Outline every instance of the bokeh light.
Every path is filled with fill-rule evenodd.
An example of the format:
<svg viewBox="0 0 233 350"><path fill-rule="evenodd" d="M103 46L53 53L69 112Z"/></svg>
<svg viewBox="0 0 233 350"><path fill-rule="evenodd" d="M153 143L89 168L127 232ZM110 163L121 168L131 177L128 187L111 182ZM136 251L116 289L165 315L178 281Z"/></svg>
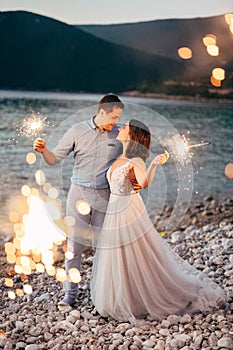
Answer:
<svg viewBox="0 0 233 350"><path fill-rule="evenodd" d="M56 279L61 282L64 282L66 279L66 271L62 268L58 268L56 272Z"/></svg>
<svg viewBox="0 0 233 350"><path fill-rule="evenodd" d="M36 154L32 152L29 152L26 156L26 162L31 165L35 163L36 161Z"/></svg>
<svg viewBox="0 0 233 350"><path fill-rule="evenodd" d="M13 291L8 291L8 297L11 299L15 299L16 297L15 292Z"/></svg>
<svg viewBox="0 0 233 350"><path fill-rule="evenodd" d="M224 80L225 78L225 70L222 68L214 68L212 71L212 75L215 79L220 80Z"/></svg>
<svg viewBox="0 0 233 350"><path fill-rule="evenodd" d="M191 59L192 57L192 50L190 48L186 47L182 47L178 49L178 54L180 58L185 59Z"/></svg>
<svg viewBox="0 0 233 350"><path fill-rule="evenodd" d="M225 20L228 25L232 25L233 16L232 12L231 14L225 14Z"/></svg>
<svg viewBox="0 0 233 350"><path fill-rule="evenodd" d="M32 286L28 284L25 284L23 287L23 289L24 293L29 294L31 294L33 291Z"/></svg>
<svg viewBox="0 0 233 350"><path fill-rule="evenodd" d="M88 215L90 213L91 209L89 204L83 200L79 200L81 201L77 201L76 204L76 208L78 212L82 215Z"/></svg>
<svg viewBox="0 0 233 350"><path fill-rule="evenodd" d="M69 277L71 282L78 283L81 281L81 278L79 270L75 268L71 268L70 270L69 268Z"/></svg>
<svg viewBox="0 0 233 350"><path fill-rule="evenodd" d="M70 251L66 251L68 252L65 252L65 258L69 260L73 259L74 255L74 253Z"/></svg>
<svg viewBox="0 0 233 350"><path fill-rule="evenodd" d="M23 196L27 197L31 194L31 190L29 186L27 185L23 185L21 189L21 192Z"/></svg>
<svg viewBox="0 0 233 350"><path fill-rule="evenodd" d="M207 51L209 55L214 56L218 56L219 54L219 47L216 45L208 45L207 47Z"/></svg>
<svg viewBox="0 0 233 350"><path fill-rule="evenodd" d="M211 84L216 87L221 87L221 80L216 79L212 76L211 75L210 80Z"/></svg>
<svg viewBox="0 0 233 350"><path fill-rule="evenodd" d="M59 192L55 187L51 187L48 191L48 195L51 199L55 199L59 196Z"/></svg>
<svg viewBox="0 0 233 350"><path fill-rule="evenodd" d="M5 285L8 287L13 287L13 283L14 284L12 279L8 278L5 278Z"/></svg>
<svg viewBox="0 0 233 350"><path fill-rule="evenodd" d="M17 212L15 211L10 211L9 214L9 220L13 223L15 223L19 221L19 216Z"/></svg>
<svg viewBox="0 0 233 350"><path fill-rule="evenodd" d="M215 35L213 34L206 34L205 38L204 36L202 40L205 46L214 45L216 45L217 39Z"/></svg>
<svg viewBox="0 0 233 350"><path fill-rule="evenodd" d="M16 291L16 295L20 297L24 296L24 291L21 289L17 288Z"/></svg>
<svg viewBox="0 0 233 350"><path fill-rule="evenodd" d="M68 226L74 226L75 224L75 218L71 216L65 216L64 219L65 224Z"/></svg>
<svg viewBox="0 0 233 350"><path fill-rule="evenodd" d="M35 172L35 176L36 182L39 186L41 186L45 183L46 179L45 174L42 170L38 170Z"/></svg>
<svg viewBox="0 0 233 350"><path fill-rule="evenodd" d="M225 176L230 179L233 179L233 163L231 162L232 163L228 163L225 168Z"/></svg>

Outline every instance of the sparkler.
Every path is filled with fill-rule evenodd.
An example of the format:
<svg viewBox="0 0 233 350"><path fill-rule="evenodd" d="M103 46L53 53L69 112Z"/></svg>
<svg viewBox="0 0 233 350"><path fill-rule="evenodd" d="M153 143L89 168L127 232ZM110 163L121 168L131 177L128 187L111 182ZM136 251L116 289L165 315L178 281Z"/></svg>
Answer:
<svg viewBox="0 0 233 350"><path fill-rule="evenodd" d="M187 164L190 159L192 155L192 153L190 153L190 149L197 148L208 145L212 142L208 141L204 141L200 143L189 145L187 138L183 135L174 135L171 140L169 140L168 144L172 150L172 152L171 152L181 165Z"/></svg>
<svg viewBox="0 0 233 350"><path fill-rule="evenodd" d="M23 121L21 125L17 128L18 134L18 136L35 137L39 137L41 132L46 125L46 119L48 118L41 116L36 116L34 111L31 105L30 104L31 115L27 118L23 119Z"/></svg>

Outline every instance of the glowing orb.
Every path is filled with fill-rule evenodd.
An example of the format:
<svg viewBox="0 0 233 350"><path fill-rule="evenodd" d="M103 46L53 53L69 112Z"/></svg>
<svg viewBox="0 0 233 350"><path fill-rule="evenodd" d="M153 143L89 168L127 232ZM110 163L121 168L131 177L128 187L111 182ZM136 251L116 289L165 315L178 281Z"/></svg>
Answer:
<svg viewBox="0 0 233 350"><path fill-rule="evenodd" d="M5 285L8 287L13 287L13 283L14 284L12 279L8 278L5 278Z"/></svg>
<svg viewBox="0 0 233 350"><path fill-rule="evenodd" d="M15 292L13 291L9 291L8 293L8 297L11 299L15 299L16 297Z"/></svg>
<svg viewBox="0 0 233 350"><path fill-rule="evenodd" d="M43 186L43 190L45 193L49 193L48 192L52 186L51 184L46 182Z"/></svg>
<svg viewBox="0 0 233 350"><path fill-rule="evenodd" d="M52 199L56 199L57 198L59 194L58 190L54 187L51 187L48 191L48 196Z"/></svg>
<svg viewBox="0 0 233 350"><path fill-rule="evenodd" d="M232 23L233 18L233 14L225 14L225 20L228 25L231 25Z"/></svg>
<svg viewBox="0 0 233 350"><path fill-rule="evenodd" d="M214 68L212 71L212 75L215 79L220 80L224 80L225 78L225 70L222 68Z"/></svg>
<svg viewBox="0 0 233 350"><path fill-rule="evenodd" d="M71 268L70 270L69 268L69 277L71 282L78 283L81 281L81 278L79 270L75 268Z"/></svg>
<svg viewBox="0 0 233 350"><path fill-rule="evenodd" d="M35 174L35 178L38 185L41 186L45 183L46 179L45 174L42 170L37 170Z"/></svg>
<svg viewBox="0 0 233 350"><path fill-rule="evenodd" d="M20 265L16 265L14 266L14 270L17 274L21 274L22 272L22 266Z"/></svg>
<svg viewBox="0 0 233 350"><path fill-rule="evenodd" d="M14 223L18 222L19 218L19 216L17 212L15 211L10 211L9 214L9 220Z"/></svg>
<svg viewBox="0 0 233 350"><path fill-rule="evenodd" d="M233 163L228 163L225 168L225 176L230 179L233 179Z"/></svg>
<svg viewBox="0 0 233 350"><path fill-rule="evenodd" d="M182 47L178 49L178 55L183 59L188 59L192 58L192 50L190 48L186 47Z"/></svg>
<svg viewBox="0 0 233 350"><path fill-rule="evenodd" d="M58 268L56 274L56 279L61 282L64 282L66 279L66 271L64 269L60 268Z"/></svg>
<svg viewBox="0 0 233 350"><path fill-rule="evenodd" d="M74 255L74 253L70 251L67 251L65 254L65 258L69 260L73 259Z"/></svg>
<svg viewBox="0 0 233 350"><path fill-rule="evenodd" d="M41 263L37 263L36 266L36 271L40 273L43 273L45 270L45 268L43 264Z"/></svg>
<svg viewBox="0 0 233 350"><path fill-rule="evenodd" d="M23 291L27 294L31 294L33 292L32 287L31 285L27 284L23 286Z"/></svg>
<svg viewBox="0 0 233 350"><path fill-rule="evenodd" d="M8 263L12 264L16 262L16 256L13 254L7 254L6 260L7 258Z"/></svg>
<svg viewBox="0 0 233 350"><path fill-rule="evenodd" d="M46 265L46 271L49 276L54 276L56 273L55 267L51 265Z"/></svg>
<svg viewBox="0 0 233 350"><path fill-rule="evenodd" d="M5 252L7 253L11 253L11 254L15 253L16 250L13 244L14 243L8 242L6 243L5 244Z"/></svg>
<svg viewBox="0 0 233 350"><path fill-rule="evenodd" d="M91 210L90 205L86 202L82 200L78 201L76 204L76 208L78 212L82 215L87 215L89 214Z"/></svg>
<svg viewBox="0 0 233 350"><path fill-rule="evenodd" d="M21 289L17 288L16 291L16 295L20 297L22 297L24 295L24 291Z"/></svg>
<svg viewBox="0 0 233 350"><path fill-rule="evenodd" d="M211 75L210 80L211 84L216 87L221 87L221 80L216 79L212 76Z"/></svg>
<svg viewBox="0 0 233 350"><path fill-rule="evenodd" d="M65 224L68 226L74 226L75 224L75 218L71 216L65 216L64 219Z"/></svg>
<svg viewBox="0 0 233 350"><path fill-rule="evenodd" d="M214 45L216 45L216 41L217 39L215 35L211 34L207 34L202 40L205 46Z"/></svg>
<svg viewBox="0 0 233 350"><path fill-rule="evenodd" d="M35 153L31 152L29 152L26 156L26 162L31 165L35 163L36 161L36 157Z"/></svg>
<svg viewBox="0 0 233 350"><path fill-rule="evenodd" d="M21 189L21 192L23 196L27 197L31 194L31 190L29 186L27 185L23 185Z"/></svg>
<svg viewBox="0 0 233 350"><path fill-rule="evenodd" d="M219 54L219 47L216 45L208 45L207 47L207 51L209 55L214 56L218 56Z"/></svg>

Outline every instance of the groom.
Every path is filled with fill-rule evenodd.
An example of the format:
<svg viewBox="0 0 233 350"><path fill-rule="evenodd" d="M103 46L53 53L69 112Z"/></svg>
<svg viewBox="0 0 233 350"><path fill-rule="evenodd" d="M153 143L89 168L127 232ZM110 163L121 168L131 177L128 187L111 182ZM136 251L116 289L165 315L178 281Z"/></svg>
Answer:
<svg viewBox="0 0 233 350"><path fill-rule="evenodd" d="M75 268L80 270L81 260L81 255L88 241L89 229L92 228L95 236L101 229L104 219L110 193L106 175L107 170L122 151L120 142L115 139L118 133L117 128L124 106L119 97L113 94L107 94L101 98L98 104L98 110L96 115L89 120L75 124L65 133L55 148L51 151L47 150L46 143L43 139L36 139L33 146L34 150L42 154L45 161L52 166L64 159L72 151L74 155L74 163L70 189L67 197L66 210L66 215L71 216L75 218L75 223L74 230L68 236L68 246L73 255L73 259L66 259L66 272L68 276L70 268ZM73 282L67 282L65 286L65 295L58 305L74 305L77 296L78 284ZM81 200L87 203L90 208L89 213L81 214L78 210L78 204Z"/></svg>

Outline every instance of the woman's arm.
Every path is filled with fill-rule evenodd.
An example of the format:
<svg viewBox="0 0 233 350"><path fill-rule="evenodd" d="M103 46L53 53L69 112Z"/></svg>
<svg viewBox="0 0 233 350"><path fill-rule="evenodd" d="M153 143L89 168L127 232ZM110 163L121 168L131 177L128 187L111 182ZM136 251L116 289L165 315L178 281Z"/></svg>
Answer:
<svg viewBox="0 0 233 350"><path fill-rule="evenodd" d="M169 155L167 151L165 151L165 153L159 155L154 158L151 162L147 170L146 171L146 166L144 161L140 158L135 158L134 163L133 161L134 167L134 173L137 181L142 188L147 188L152 182L153 181L157 165L161 165L165 163L169 159Z"/></svg>

